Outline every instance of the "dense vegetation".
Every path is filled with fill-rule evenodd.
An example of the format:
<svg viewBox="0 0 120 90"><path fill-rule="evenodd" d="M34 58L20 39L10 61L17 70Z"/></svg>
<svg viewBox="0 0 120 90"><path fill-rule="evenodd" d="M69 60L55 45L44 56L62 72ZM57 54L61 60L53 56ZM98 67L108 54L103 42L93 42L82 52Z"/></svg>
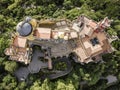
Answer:
<svg viewBox="0 0 120 90"><path fill-rule="evenodd" d="M39 77L39 74L35 75L31 75L30 78L31 82L26 83L24 82L19 83L16 78L15 78L13 73L16 68L19 67L18 63L17 63L13 61L9 61L7 57L4 54L4 49L9 46L11 32L15 31L15 27L18 22L22 20L26 16L32 16L32 17L37 19L50 18L67 18L71 20L75 19L75 18L81 14L84 14L97 21L101 20L102 19L106 16L110 17L109 18L114 20L111 27L107 29L107 32L111 35L118 35L119 38L120 36L120 0L0 0L0 90L52 90L76 90L80 89L91 90L106 90L104 89L111 90L120 90L120 84L119 82L112 86L107 87L109 86L106 85L106 81L100 81L99 78L101 76L106 76L110 74L117 76L117 77L120 82L120 72L119 74L120 68L120 40L116 40L111 44L118 50L110 54L108 54L103 56L105 63L97 63L99 64L92 63L84 65L76 64L74 64L74 68L72 72L68 75L64 77L51 81L47 79L42 82ZM87 81L88 83L87 87L84 87L80 85L81 80L82 81Z"/></svg>

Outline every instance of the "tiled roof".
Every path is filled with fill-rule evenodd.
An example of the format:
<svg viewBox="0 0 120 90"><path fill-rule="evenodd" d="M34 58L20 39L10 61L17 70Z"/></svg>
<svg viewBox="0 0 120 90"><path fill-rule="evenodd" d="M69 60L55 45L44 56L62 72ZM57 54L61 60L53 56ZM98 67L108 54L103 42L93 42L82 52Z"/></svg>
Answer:
<svg viewBox="0 0 120 90"><path fill-rule="evenodd" d="M98 23L96 23L91 20L90 20L88 24L88 25L94 29L95 27L96 29L97 24Z"/></svg>
<svg viewBox="0 0 120 90"><path fill-rule="evenodd" d="M81 62L85 62L84 61L88 56L87 57L82 47L79 47L74 50L74 51L80 58Z"/></svg>
<svg viewBox="0 0 120 90"><path fill-rule="evenodd" d="M71 38L77 38L78 36L77 32L71 32L70 34Z"/></svg>
<svg viewBox="0 0 120 90"><path fill-rule="evenodd" d="M19 36L15 37L14 42L13 40L13 45L17 47L22 47L23 49L26 45L27 39L23 37L17 37Z"/></svg>
<svg viewBox="0 0 120 90"><path fill-rule="evenodd" d="M39 28L35 29L37 30L36 34L38 35L35 35L39 38L44 39L50 39L51 37L51 28Z"/></svg>

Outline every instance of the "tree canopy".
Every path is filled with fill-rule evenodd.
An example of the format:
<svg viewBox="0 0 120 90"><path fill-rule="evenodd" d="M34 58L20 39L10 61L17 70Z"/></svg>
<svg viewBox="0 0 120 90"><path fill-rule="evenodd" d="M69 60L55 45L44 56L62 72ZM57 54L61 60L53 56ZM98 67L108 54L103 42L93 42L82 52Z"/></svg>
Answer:
<svg viewBox="0 0 120 90"><path fill-rule="evenodd" d="M79 90L77 89L86 90L86 89L93 90L106 90L104 89L111 90L119 90L120 88L120 83L117 83L113 86L107 87L106 82L107 81L102 81L98 79L102 76L106 76L110 74L117 76L117 77L120 82L120 72L119 74L120 68L120 40L115 40L117 41L112 42L112 44L115 48L118 51L116 51L111 54L107 54L103 56L104 63L91 63L83 65L79 64L73 63L74 67L72 72L66 76L52 81L45 79L44 81L40 80L40 79L39 75L35 77L32 77L32 78L31 82L18 82L15 77L14 74L15 69L21 65L16 62L12 61L7 60L9 58L4 55L4 51L8 46L10 41L11 33L14 31L17 24L19 22L26 16L30 16L39 20L41 19L52 18L66 18L72 20L76 18L78 16L82 14L86 15L95 20L98 21L102 19L107 16L111 19L113 19L113 21L111 27L106 30L110 35L117 35L120 39L120 0L0 0L0 52L0 90ZM87 82L87 87L84 87L84 85L80 85L80 81L81 82L83 81Z"/></svg>

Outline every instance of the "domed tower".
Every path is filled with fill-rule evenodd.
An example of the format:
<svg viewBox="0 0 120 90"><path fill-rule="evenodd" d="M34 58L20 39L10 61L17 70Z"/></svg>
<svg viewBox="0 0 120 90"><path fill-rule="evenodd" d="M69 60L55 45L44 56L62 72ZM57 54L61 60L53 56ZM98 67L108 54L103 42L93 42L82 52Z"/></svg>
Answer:
<svg viewBox="0 0 120 90"><path fill-rule="evenodd" d="M29 22L31 21L31 18L29 17L25 17L27 18L23 21L17 24L17 25L16 29L20 36L27 36L31 34L32 32L32 26Z"/></svg>

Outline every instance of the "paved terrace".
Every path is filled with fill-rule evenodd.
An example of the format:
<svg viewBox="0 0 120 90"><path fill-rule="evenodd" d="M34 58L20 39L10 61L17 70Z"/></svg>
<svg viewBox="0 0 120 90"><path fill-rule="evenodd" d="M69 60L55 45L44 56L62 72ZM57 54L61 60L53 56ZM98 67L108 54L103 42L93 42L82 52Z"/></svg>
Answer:
<svg viewBox="0 0 120 90"><path fill-rule="evenodd" d="M48 62L45 63L39 60L39 57L44 57L44 56L43 52L42 54L40 50L34 50L33 53L32 61L31 62L28 66L29 67L20 67L17 71L16 69L15 75L18 79L18 81L22 81L26 80L30 72L32 74L37 73L41 70L40 69L44 68L48 68ZM63 59L57 60L54 62L53 63L53 67L55 63L60 62L65 62L67 66L67 69L63 71L61 71L55 70L55 74L51 74L47 76L44 77L47 78L45 77L52 79L53 79L63 76L68 75L66 74L70 73L71 69L72 71L71 61L70 63L69 59L65 58L61 58Z"/></svg>
<svg viewBox="0 0 120 90"><path fill-rule="evenodd" d="M33 53L32 61L31 62L28 66L29 67L20 67L15 73L15 74L19 81L25 80L28 76L30 72L31 73L33 74L34 73L38 73L39 72L41 68L47 68L48 66L48 62L45 63L41 61L37 58L42 57L45 55L38 50L35 50Z"/></svg>

